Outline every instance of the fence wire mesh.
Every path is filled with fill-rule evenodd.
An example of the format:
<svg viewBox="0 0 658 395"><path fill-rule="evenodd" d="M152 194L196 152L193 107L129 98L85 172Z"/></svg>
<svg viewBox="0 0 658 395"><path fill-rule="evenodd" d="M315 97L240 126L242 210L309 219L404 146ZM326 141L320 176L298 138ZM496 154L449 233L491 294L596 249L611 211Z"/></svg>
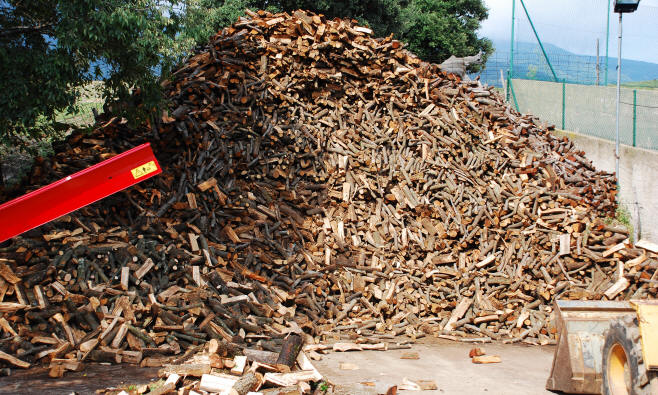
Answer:
<svg viewBox="0 0 658 395"><path fill-rule="evenodd" d="M613 0L578 0L580 9L588 9L587 15L571 12L573 0L524 0L524 5L517 0L514 24L514 40L511 46L509 41L494 40L496 50L479 74L481 82L506 90L508 76L512 78L512 85L520 111L530 113L556 127L610 140L615 140L616 122L617 15L612 11ZM658 43L658 2L644 1L635 13L624 15L620 110L620 140L622 144L658 150L658 50L646 47L647 42ZM533 26L543 45L543 50L535 36ZM546 10L562 10L557 18L557 12L546 12ZM526 16L523 5L527 9L530 19ZM514 64L510 70L510 57Z"/></svg>
<svg viewBox="0 0 658 395"><path fill-rule="evenodd" d="M616 140L616 87L591 86L519 79L514 79L512 84L521 113L531 113L547 123L559 128L610 140ZM647 149L658 150L658 90L648 89L631 89L623 88L620 93L620 143Z"/></svg>
<svg viewBox="0 0 658 395"><path fill-rule="evenodd" d="M600 58L597 64L596 57L567 54L548 54L558 81L564 81L568 83L592 85L603 85L604 73L604 58ZM514 52L514 59L513 78L546 81L555 81L549 66L542 54L535 52ZM508 75L510 51L496 51L487 59L486 68L479 73L480 79L483 83L502 88Z"/></svg>

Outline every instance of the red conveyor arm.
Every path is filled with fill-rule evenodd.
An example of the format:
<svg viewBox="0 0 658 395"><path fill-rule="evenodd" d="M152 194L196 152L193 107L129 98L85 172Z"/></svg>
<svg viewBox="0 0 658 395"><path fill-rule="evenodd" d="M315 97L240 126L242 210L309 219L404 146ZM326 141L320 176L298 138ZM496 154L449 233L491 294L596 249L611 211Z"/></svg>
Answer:
<svg viewBox="0 0 658 395"><path fill-rule="evenodd" d="M85 206L163 172L152 151L150 144L146 143L76 173L25 195L0 205L0 242L4 241Z"/></svg>

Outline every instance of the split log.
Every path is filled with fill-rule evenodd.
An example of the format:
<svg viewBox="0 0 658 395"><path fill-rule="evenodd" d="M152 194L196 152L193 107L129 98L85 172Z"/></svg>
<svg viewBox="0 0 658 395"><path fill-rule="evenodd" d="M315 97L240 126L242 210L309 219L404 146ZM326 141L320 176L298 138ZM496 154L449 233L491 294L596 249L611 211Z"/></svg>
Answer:
<svg viewBox="0 0 658 395"><path fill-rule="evenodd" d="M229 395L245 395L250 392L255 390L262 382L262 377L260 374L249 372L236 381L232 387Z"/></svg>
<svg viewBox="0 0 658 395"><path fill-rule="evenodd" d="M287 367L289 372L293 367L298 355L303 345L303 339L299 334L292 333L285 338L285 339L280 352L276 361L276 366Z"/></svg>

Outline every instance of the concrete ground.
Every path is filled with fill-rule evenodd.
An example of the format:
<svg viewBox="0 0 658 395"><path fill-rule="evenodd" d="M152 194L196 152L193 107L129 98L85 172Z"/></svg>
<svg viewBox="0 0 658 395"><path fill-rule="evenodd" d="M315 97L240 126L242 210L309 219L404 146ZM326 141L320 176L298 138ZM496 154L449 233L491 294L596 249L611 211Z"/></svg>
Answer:
<svg viewBox="0 0 658 395"><path fill-rule="evenodd" d="M502 359L502 363L474 365L468 355L470 350L474 345L440 340L432 340L421 344L414 345L408 350L339 352L332 352L323 356L322 361L312 361L317 369L332 383L336 385L335 394L361 395L384 394L392 385L400 385L405 377L410 380L433 380L439 389L432 391L398 391L398 393L441 394L551 394L544 388L550 372L554 350L553 346L533 346L494 344L475 345L483 348L488 355L497 355ZM419 356L418 360L400 359L402 353L417 352ZM359 370L340 370L340 363L350 363L358 366Z"/></svg>
<svg viewBox="0 0 658 395"><path fill-rule="evenodd" d="M158 368L141 368L129 365L109 365L94 363L89 363L82 372L67 372L64 377L56 379L50 378L46 367L33 367L27 370L19 369L12 369L12 376L0 378L0 394L43 395L68 395L72 394L87 395L95 394L96 390L114 387L125 387L132 383L145 384L157 379Z"/></svg>
<svg viewBox="0 0 658 395"><path fill-rule="evenodd" d="M509 394L549 394L544 388L551 368L554 347L493 344L475 345L484 348L487 355L497 355L502 359L502 363L483 365L473 364L468 356L470 350L474 345L437 339L423 340L420 344L411 345L411 349L382 351L329 352L321 361L311 361L330 383L335 384L334 395L361 395L384 394L392 385L400 385L405 377L410 380L433 380L439 389L432 391L398 391L399 394L484 394L488 395ZM48 368L36 367L28 370L12 369L12 376L0 378L0 394L33 394L37 395L56 394L94 394L97 389L115 386L122 387L132 383L139 384L149 383L157 377L157 368L141 368L133 366L89 364L83 372L67 372L64 378L54 379L48 378ZM418 360L400 359L402 353L415 352L420 356ZM340 370L340 363L348 363L358 366L358 370Z"/></svg>

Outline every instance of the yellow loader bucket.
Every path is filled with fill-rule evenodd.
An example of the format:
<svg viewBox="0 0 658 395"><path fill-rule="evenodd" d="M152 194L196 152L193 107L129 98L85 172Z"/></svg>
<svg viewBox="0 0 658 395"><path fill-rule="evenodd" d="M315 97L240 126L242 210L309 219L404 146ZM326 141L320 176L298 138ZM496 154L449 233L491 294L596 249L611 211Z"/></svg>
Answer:
<svg viewBox="0 0 658 395"><path fill-rule="evenodd" d="M560 300L555 302L555 323L558 335L557 347L556 347L550 376L545 387L553 391L562 391L566 393L595 394L601 393L602 377L602 350L605 339L605 332L614 320L625 315L636 315L635 311L629 302L607 301L582 301Z"/></svg>

